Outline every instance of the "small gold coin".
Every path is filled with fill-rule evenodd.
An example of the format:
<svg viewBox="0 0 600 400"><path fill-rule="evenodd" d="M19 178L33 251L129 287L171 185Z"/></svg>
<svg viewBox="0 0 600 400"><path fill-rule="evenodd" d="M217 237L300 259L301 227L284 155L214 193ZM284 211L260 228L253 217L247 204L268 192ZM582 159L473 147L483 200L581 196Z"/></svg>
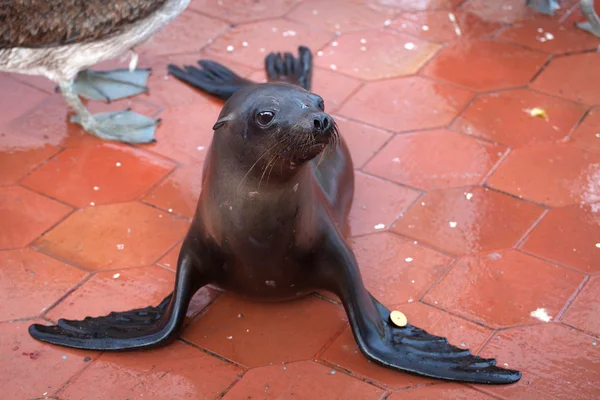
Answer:
<svg viewBox="0 0 600 400"><path fill-rule="evenodd" d="M392 311L390 315L390 319L394 325L398 326L399 327L405 327L407 324L407 318L402 312L395 310L393 311Z"/></svg>

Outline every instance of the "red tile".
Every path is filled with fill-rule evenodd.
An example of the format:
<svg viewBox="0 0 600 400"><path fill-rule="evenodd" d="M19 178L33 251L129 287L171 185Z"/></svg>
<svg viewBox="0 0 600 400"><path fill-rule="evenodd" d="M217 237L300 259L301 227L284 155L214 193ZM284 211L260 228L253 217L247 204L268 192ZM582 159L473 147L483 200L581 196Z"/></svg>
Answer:
<svg viewBox="0 0 600 400"><path fill-rule="evenodd" d="M448 11L432 11L430 12L423 12L402 14L391 24L390 28L398 31L416 36L433 42L442 43L452 43L465 40L470 40L482 38L490 35L502 26L501 24L483 20L474 14L459 11L449 14ZM455 16L453 20L451 15Z"/></svg>
<svg viewBox="0 0 600 400"><path fill-rule="evenodd" d="M394 393L387 399L392 400L429 400L433 399L440 400L491 400L493 397L456 383L445 383L443 384L438 384Z"/></svg>
<svg viewBox="0 0 600 400"><path fill-rule="evenodd" d="M503 250L498 252L478 255L461 259L450 271L425 297L425 301L474 321L496 328L540 322L537 318L532 317L530 313L543 308L550 317L555 318L582 282L584 276L514 250Z"/></svg>
<svg viewBox="0 0 600 400"><path fill-rule="evenodd" d="M141 148L157 153L176 161L184 163L197 163L203 161L213 136L212 128L218 117L221 107L211 101L206 103L191 105L182 108L170 109L161 115L163 121L157 130L156 135L157 142L153 144L140 145Z"/></svg>
<svg viewBox="0 0 600 400"><path fill-rule="evenodd" d="M143 151L121 144L104 143L106 144L67 149L54 158L23 180L23 185L44 194L78 207L130 201L139 197L154 185L162 180L174 167L172 163ZM60 180L60 186L55 183Z"/></svg>
<svg viewBox="0 0 600 400"><path fill-rule="evenodd" d="M335 116L335 120L340 130L341 134L345 140L350 150L353 164L356 169L362 168L367 161L377 153L380 149L389 139L392 135L386 131L343 118Z"/></svg>
<svg viewBox="0 0 600 400"><path fill-rule="evenodd" d="M600 369L600 359L598 355L598 346L593 346L594 338L559 324L540 324L501 332L487 344L483 352L483 357L493 357L498 359L498 364L522 371L523 377L518 383L502 386L479 386L480 389L509 399L534 399L561 398L577 400L584 400L595 398L598 392L597 374Z"/></svg>
<svg viewBox="0 0 600 400"><path fill-rule="evenodd" d="M426 76L436 78L480 91L487 91L496 89L520 86L528 84L548 59L548 55L541 52L526 49L522 47L506 43L490 40L475 40L454 44L441 51L439 55L423 69L422 74Z"/></svg>
<svg viewBox="0 0 600 400"><path fill-rule="evenodd" d="M0 86L3 90L0 94L0 110L3 110L0 114L0 126L24 114L28 110L46 98L48 94L19 82L11 77L13 76L5 73L0 76Z"/></svg>
<svg viewBox="0 0 600 400"><path fill-rule="evenodd" d="M406 34L381 29L356 32L352 32L343 34L325 48L322 55L315 60L316 64L325 68L329 68L354 77L367 80L374 80L415 74L429 60L440 50L441 46Z"/></svg>
<svg viewBox="0 0 600 400"><path fill-rule="evenodd" d="M589 50L596 50L600 44L600 39L584 31L577 28L571 24L563 24L551 19L536 19L516 23L504 30L498 35L502 39L521 44L528 47L550 53L556 54Z"/></svg>
<svg viewBox="0 0 600 400"><path fill-rule="evenodd" d="M467 109L454 123L452 127L458 131L514 147L520 147L543 142L554 142L565 138L585 113L586 107L571 102L537 93L529 90L518 89L479 96L471 103ZM535 108L540 108L546 112L546 118L531 115L531 111Z"/></svg>
<svg viewBox="0 0 600 400"><path fill-rule="evenodd" d="M309 0L304 2L290 12L287 16L287 18L303 23L307 23L314 26L334 32L346 33L346 32L363 30L371 28L383 28L386 21L393 16L392 10L377 9L365 6L363 2L357 1L313 0Z"/></svg>
<svg viewBox="0 0 600 400"><path fill-rule="evenodd" d="M522 245L522 249L539 256L579 270L585 273L595 273L600 272L600 266L598 262L600 255L600 228L597 214L599 210L598 204L591 205L574 205L552 209L547 214L534 229Z"/></svg>
<svg viewBox="0 0 600 400"><path fill-rule="evenodd" d="M452 258L415 244L394 234L388 233L380 233L357 238L352 241L352 247L360 267L362 277L368 290L380 301L385 304L392 305L416 301L421 298L433 283L447 270Z"/></svg>
<svg viewBox="0 0 600 400"><path fill-rule="evenodd" d="M249 24L239 25L222 35L209 46L207 53L212 54L256 68L264 68L264 58L270 52L282 52L286 51L297 52L298 46L310 44L310 48L316 51L333 39L334 34L294 22L281 19L269 20ZM228 51L229 46L233 46L233 51ZM245 41L247 46L242 45Z"/></svg>
<svg viewBox="0 0 600 400"><path fill-rule="evenodd" d="M40 90L49 94L53 93L56 87L56 83L43 76L12 73L4 72L0 74L0 75L4 75L22 83L26 85Z"/></svg>
<svg viewBox="0 0 600 400"><path fill-rule="evenodd" d="M484 251L513 247L543 213L542 208L497 192L478 187L463 189L455 189L431 192L422 197L419 202L409 209L393 228L394 231L448 252L460 255Z"/></svg>
<svg viewBox="0 0 600 400"><path fill-rule="evenodd" d="M61 399L67 400L92 399L97 400L130 399L137 398L161 400L198 399L215 399L242 375L242 370L181 342L174 342L166 347L156 350L122 353L105 353L79 376L72 380L66 388L59 394Z"/></svg>
<svg viewBox="0 0 600 400"><path fill-rule="evenodd" d="M51 346L35 340L28 334L28 326L34 323L39 323L44 321L29 320L29 321L6 323L0 324L0 329L2 333L2 340L0 344L0 384L3 396L8 399L40 398L45 399L52 395L59 389L74 375L87 365L97 354L93 352L87 352L56 346Z"/></svg>
<svg viewBox="0 0 600 400"><path fill-rule="evenodd" d="M111 205L86 208L75 213L34 243L37 248L90 270L103 270L148 265L155 262L184 236L189 223L169 214L139 203L121 203Z"/></svg>
<svg viewBox="0 0 600 400"><path fill-rule="evenodd" d="M348 101L341 108L340 113L344 116L397 132L402 132L447 126L467 104L473 96L471 92L448 85L436 82L420 77L409 77L371 83L364 86Z"/></svg>
<svg viewBox="0 0 600 400"><path fill-rule="evenodd" d="M411 0L369 0L369 6L377 9L394 10L398 12L435 10L451 10L459 6L465 0L417 0L419 1Z"/></svg>
<svg viewBox="0 0 600 400"><path fill-rule="evenodd" d="M582 291L568 309L562 321L577 328L596 335L600 335L600 277L592 277Z"/></svg>
<svg viewBox="0 0 600 400"><path fill-rule="evenodd" d="M143 55L149 54L154 55L160 55L197 52L211 42L215 38L227 30L228 24L222 21L202 15L194 11L191 8L186 10L181 14L172 22L158 32L145 44L136 49Z"/></svg>
<svg viewBox="0 0 600 400"><path fill-rule="evenodd" d="M594 52L576 54L554 58L550 64L544 70L535 80L530 87L538 90L567 99L591 105L600 103L600 88L597 84L600 80L600 69L597 68L600 62L600 53ZM578 73L572 73L575 69Z"/></svg>
<svg viewBox="0 0 600 400"><path fill-rule="evenodd" d="M83 279L87 273L30 249L17 250L0 252L0 295L2 299L0 307L0 321L38 316L57 301Z"/></svg>
<svg viewBox="0 0 600 400"><path fill-rule="evenodd" d="M340 372L311 361L302 361L293 363L252 369L245 374L242 380L232 387L222 399L226 400L253 399L348 399L375 400L382 399L385 393L383 390L352 378Z"/></svg>
<svg viewBox="0 0 600 400"><path fill-rule="evenodd" d="M207 0L193 0L190 5L190 9L209 15L213 17L226 20L235 23L240 23L258 20L280 17L300 2L300 0L243 0L239 1Z"/></svg>
<svg viewBox="0 0 600 400"><path fill-rule="evenodd" d="M411 387L439 382L433 379L422 377L385 368L368 360L360 351L350 330L348 327L332 344L323 355L323 360L351 371L360 378L362 377L380 382L395 389ZM481 347L493 331L489 329L450 315L438 309L420 303L404 304L400 308L406 315L409 321L416 326L425 329L430 333L447 337L450 342L456 345L475 350Z"/></svg>
<svg viewBox="0 0 600 400"><path fill-rule="evenodd" d="M600 152L600 106L592 109L575 131L571 136L574 144L584 149L591 151Z"/></svg>
<svg viewBox="0 0 600 400"><path fill-rule="evenodd" d="M340 106L348 97L352 93L361 85L360 81L354 78L347 77L323 68L315 68L312 79L313 79L311 91L318 94L324 98L325 104L325 110L330 114L333 110L337 110ZM266 75L265 71L258 71L251 75L250 79L260 83L266 82Z"/></svg>
<svg viewBox="0 0 600 400"><path fill-rule="evenodd" d="M575 203L592 203L598 201L598 178L600 174L600 155L587 152L569 144L541 144L535 146L513 150L491 176L488 181L489 186L505 192L537 202L557 207Z"/></svg>
<svg viewBox="0 0 600 400"><path fill-rule="evenodd" d="M170 211L176 214L189 218L193 217L201 190L202 164L196 163L189 165L181 166L153 191L144 198L145 202L156 206L166 211Z"/></svg>
<svg viewBox="0 0 600 400"><path fill-rule="evenodd" d="M202 316L191 324L182 334L185 339L197 345L250 368L286 362L311 359L343 326L345 319L345 314L342 308L312 296L294 301L282 303L267 303L253 302L228 294L221 296Z"/></svg>
<svg viewBox="0 0 600 400"><path fill-rule="evenodd" d="M23 188L16 186L0 187L0 221L2 221L2 230L0 230L0 249L5 249L22 247L26 246L39 235L49 229L67 215L71 212L71 208L58 202Z"/></svg>
<svg viewBox="0 0 600 400"><path fill-rule="evenodd" d="M461 8L461 10L473 13L477 15L484 20L488 21L492 21L510 24L516 21L523 20L535 16L537 12L528 6L524 1L518 0L490 1L488 0L467 0Z"/></svg>
<svg viewBox="0 0 600 400"><path fill-rule="evenodd" d="M43 142L23 135L0 132L0 186L14 184L29 172L55 154L60 150L57 147L43 143Z"/></svg>
<svg viewBox="0 0 600 400"><path fill-rule="evenodd" d="M182 246L182 242L180 242L169 251L164 257L159 260L156 264L164 268L171 269L169 270L175 271L177 266L178 258Z"/></svg>
<svg viewBox="0 0 600 400"><path fill-rule="evenodd" d="M363 169L368 172L399 183L425 190L431 190L472 185L477 185L484 179L506 150L504 147L473 139L461 134L445 130L437 130L412 134L396 135Z"/></svg>
<svg viewBox="0 0 600 400"><path fill-rule="evenodd" d="M97 273L62 301L45 316L50 319L56 321L61 318L70 319L82 319L88 316L94 317L106 315L113 311L122 311L158 305L172 290L175 276L172 272L155 266L109 271Z"/></svg>
<svg viewBox="0 0 600 400"><path fill-rule="evenodd" d="M349 219L352 235L360 235L390 228L391 224L417 199L419 193L413 190L363 174L359 172L355 174L355 192Z"/></svg>

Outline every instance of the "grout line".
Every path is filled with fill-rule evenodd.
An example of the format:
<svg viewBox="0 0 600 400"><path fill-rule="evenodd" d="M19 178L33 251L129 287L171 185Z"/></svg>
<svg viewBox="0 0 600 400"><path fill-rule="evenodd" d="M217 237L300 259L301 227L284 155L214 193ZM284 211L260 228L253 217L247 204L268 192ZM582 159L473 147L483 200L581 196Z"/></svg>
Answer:
<svg viewBox="0 0 600 400"><path fill-rule="evenodd" d="M50 312L73 293L77 290L92 278L96 273L89 273L77 283L70 289L65 292L61 297L45 309L40 315L41 317L46 318L49 312Z"/></svg>
<svg viewBox="0 0 600 400"><path fill-rule="evenodd" d="M568 299L563 307L554 317L554 321L562 322L563 317L568 310L571 305L572 305L579 295L584 289L590 280L590 276L584 276L581 283L578 286Z"/></svg>
<svg viewBox="0 0 600 400"><path fill-rule="evenodd" d="M584 275L589 275L591 276L595 273L587 273L576 268L553 260L536 254L528 251L522 248L514 248L514 250L524 254L535 258L553 265L559 267L566 269L570 271Z"/></svg>
<svg viewBox="0 0 600 400"><path fill-rule="evenodd" d="M229 364L241 369L246 373L250 368L236 362L209 350L198 345L186 339L180 337L178 340L207 354Z"/></svg>
<svg viewBox="0 0 600 400"><path fill-rule="evenodd" d="M445 270L437 277L423 293L417 301L421 302L425 304L431 304L424 299L442 280L444 280L453 268L458 262L459 258L455 258L449 262L446 266ZM436 308L442 309L441 307L437 307L437 303L435 303Z"/></svg>
<svg viewBox="0 0 600 400"><path fill-rule="evenodd" d="M515 249L519 248L526 240L531 233L539 224L548 213L550 209L546 208L542 212L537 219L533 223L523 234L519 240L517 241L513 247Z"/></svg>

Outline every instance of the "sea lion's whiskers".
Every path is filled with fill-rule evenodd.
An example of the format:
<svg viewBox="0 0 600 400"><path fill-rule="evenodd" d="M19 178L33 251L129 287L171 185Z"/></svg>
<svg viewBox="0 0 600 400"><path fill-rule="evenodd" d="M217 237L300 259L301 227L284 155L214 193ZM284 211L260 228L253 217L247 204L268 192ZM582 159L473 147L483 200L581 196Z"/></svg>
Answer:
<svg viewBox="0 0 600 400"><path fill-rule="evenodd" d="M275 143L275 144L266 150L265 151L256 161L249 169L241 180L236 189L238 191L240 187L251 171L262 159L264 157L276 146L277 146L278 142Z"/></svg>

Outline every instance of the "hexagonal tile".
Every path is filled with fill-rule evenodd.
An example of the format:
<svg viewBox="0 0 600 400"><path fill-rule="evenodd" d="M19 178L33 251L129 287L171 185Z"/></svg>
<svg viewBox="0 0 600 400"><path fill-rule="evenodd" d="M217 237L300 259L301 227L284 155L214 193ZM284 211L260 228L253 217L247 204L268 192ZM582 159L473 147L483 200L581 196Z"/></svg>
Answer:
<svg viewBox="0 0 600 400"><path fill-rule="evenodd" d="M22 181L23 185L44 194L78 207L130 201L137 198L162 179L173 169L174 165L163 159L126 145L106 143L100 145L66 149ZM60 186L55 183L60 180Z"/></svg>
<svg viewBox="0 0 600 400"><path fill-rule="evenodd" d="M44 321L31 320L19 322L9 322L0 324L3 339L0 343L0 383L3 395L10 399L35 398L47 398L52 395L64 385L68 380L85 367L86 363L97 357L97 353L47 345L32 338L28 332L28 326L34 323L39 323ZM36 371L52 371L39 377Z"/></svg>
<svg viewBox="0 0 600 400"><path fill-rule="evenodd" d="M239 0L234 2L230 1L212 0L196 0L190 3L190 9L221 19L236 23L280 17L301 1L302 0Z"/></svg>
<svg viewBox="0 0 600 400"><path fill-rule="evenodd" d="M585 113L586 108L578 104L526 90L519 89L478 96L453 124L452 128L458 131L514 147L520 147L542 142L554 142L565 138ZM530 111L535 108L542 108L546 113L548 118L542 118L538 116L531 116Z"/></svg>
<svg viewBox="0 0 600 400"><path fill-rule="evenodd" d="M88 274L83 271L53 259L47 256L29 249L16 250L0 252L0 295L1 299L0 312L0 320L6 320L28 318L40 315L76 285Z"/></svg>
<svg viewBox="0 0 600 400"><path fill-rule="evenodd" d="M449 273L445 275L425 297L425 301L474 321L496 328L539 322L529 314L538 309L545 309L548 315L553 318L559 313L583 281L584 276L514 250L505 250L495 253L482 254L462 259L452 267Z"/></svg>
<svg viewBox="0 0 600 400"><path fill-rule="evenodd" d="M338 108L361 84L360 80L338 74L330 70L316 67L314 70L312 79L313 81L311 91L320 95L324 99L326 112L330 113ZM258 71L251 75L250 79L259 82L266 82L266 74L264 70Z"/></svg>
<svg viewBox="0 0 600 400"><path fill-rule="evenodd" d="M76 212L52 230L37 240L34 244L37 248L90 270L103 270L148 265L156 261L184 235L188 226L187 222L169 214L139 203L122 203L88 208Z"/></svg>
<svg viewBox="0 0 600 400"><path fill-rule="evenodd" d="M160 55L197 52L211 42L215 38L227 30L229 26L225 22L199 14L190 8L181 13L174 21L162 29L145 44L136 49L142 54Z"/></svg>
<svg viewBox="0 0 600 400"><path fill-rule="evenodd" d="M600 277L592 277L582 291L568 309L562 320L565 323L596 335L600 335Z"/></svg>
<svg viewBox="0 0 600 400"><path fill-rule="evenodd" d="M335 120L340 130L340 134L344 139L349 147L353 164L356 169L362 168L367 161L377 153L380 149L390 138L391 134L383 130L366 125L340 117L335 116Z"/></svg>
<svg viewBox="0 0 600 400"><path fill-rule="evenodd" d="M426 190L431 190L465 186L478 184L484 179L506 150L504 147L477 140L472 139L465 135L445 130L436 130L411 134L397 135L367 164L364 170L371 173L393 181Z"/></svg>
<svg viewBox="0 0 600 400"><path fill-rule="evenodd" d="M593 345L595 338L559 324L540 324L500 332L488 343L482 353L482 357L493 357L498 359L498 364L508 363L508 367L522 371L523 377L518 383L494 387L481 385L480 389L505 398L535 399L552 398L562 398L585 400L595 397L598 391L597 372L600 368L600 359L598 355L598 346Z"/></svg>
<svg viewBox="0 0 600 400"><path fill-rule="evenodd" d="M541 91L567 99L591 105L600 104L600 86L597 85L600 80L600 69L597 68L600 62L600 53L594 52L588 53L576 54L554 58L547 68L536 78L531 87ZM577 73L572 73L575 69Z"/></svg>
<svg viewBox="0 0 600 400"><path fill-rule="evenodd" d="M350 371L358 377L381 382L395 389L405 388L440 382L433 379L422 377L385 368L369 361L360 351L350 329L348 327L325 351L322 358L328 362ZM491 330L454 316L433 307L419 303L401 305L401 310L414 325L424 329L433 334L444 336L452 343L475 351L483 345L492 332Z"/></svg>
<svg viewBox="0 0 600 400"><path fill-rule="evenodd" d="M411 0L366 0L371 8L387 10L394 10L398 12L435 10L451 10L459 6L464 0L417 0L419 1Z"/></svg>
<svg viewBox="0 0 600 400"><path fill-rule="evenodd" d="M312 296L295 301L282 303L256 303L225 293L197 320L192 323L182 334L185 339L197 345L250 368L287 362L310 359L338 332L342 329L345 319L344 309Z"/></svg>
<svg viewBox="0 0 600 400"><path fill-rule="evenodd" d="M423 75L458 84L479 91L487 91L496 89L526 85L531 80L544 64L548 58L546 54L507 43L490 40L475 40L464 42L451 45L442 50L437 57L422 70Z"/></svg>
<svg viewBox="0 0 600 400"><path fill-rule="evenodd" d="M575 131L571 136L574 144L584 149L591 151L600 152L600 106L592 109Z"/></svg>
<svg viewBox="0 0 600 400"><path fill-rule="evenodd" d="M46 144L41 141L22 135L0 132L0 185L9 185L14 184L29 172L52 156L57 153L60 149L54 146Z"/></svg>
<svg viewBox="0 0 600 400"><path fill-rule="evenodd" d="M600 155L587 152L569 144L540 144L535 146L518 149L512 152L508 156L489 178L488 185L499 190L541 203L556 207L576 203L593 203L599 200L598 178L600 177Z"/></svg>
<svg viewBox="0 0 600 400"><path fill-rule="evenodd" d="M394 393L387 399L392 400L428 400L432 399L443 400L491 400L493 397L456 383L445 383L416 388Z"/></svg>
<svg viewBox="0 0 600 400"><path fill-rule="evenodd" d="M578 29L572 24L563 24L551 19L539 19L519 22L503 30L497 37L505 40L521 44L528 47L550 53L556 54L589 50L596 50L600 44L600 39L582 30Z"/></svg>
<svg viewBox="0 0 600 400"><path fill-rule="evenodd" d="M385 304L394 305L418 300L441 275L447 270L452 258L415 244L412 242L390 233L379 233L354 239L351 244L360 268L362 277L368 290L380 301Z"/></svg>
<svg viewBox="0 0 600 400"><path fill-rule="evenodd" d="M380 179L357 172L355 175L355 191L351 211L349 217L350 228L353 235L360 235L373 232L384 229L388 229L391 225L418 197L418 192Z"/></svg>
<svg viewBox="0 0 600 400"><path fill-rule="evenodd" d="M70 382L66 388L60 392L60 397L65 400L90 399L127 399L140 398L158 400L193 398L198 399L215 399L244 373L240 368L211 356L189 345L179 342L175 342L163 348L149 351L122 353L105 353L92 365Z"/></svg>
<svg viewBox="0 0 600 400"><path fill-rule="evenodd" d="M170 271L154 266L134 268L97 273L47 313L46 317L55 321L61 318L72 319L82 319L88 316L94 317L106 315L113 311L123 311L158 305L173 289L175 275Z"/></svg>
<svg viewBox="0 0 600 400"><path fill-rule="evenodd" d="M307 23L334 32L346 33L346 32L363 30L371 28L382 28L387 20L393 16L392 10L380 10L364 6L364 2L358 1L314 0L310 0L302 3L288 14L287 18L300 22Z"/></svg>
<svg viewBox="0 0 600 400"><path fill-rule="evenodd" d="M39 103L48 96L48 94L24 84L12 78L12 75L6 74L0 75L0 86L2 90L0 97L0 109L2 112L0 115L0 125L5 124L21 115L34 106Z"/></svg>
<svg viewBox="0 0 600 400"><path fill-rule="evenodd" d="M391 24L390 28L395 30L413 35L433 42L442 43L453 43L458 41L478 39L488 36L501 27L501 24L482 20L481 18L474 14L460 11L454 12L454 22L447 11L429 11L431 12L408 13L402 14Z"/></svg>
<svg viewBox="0 0 600 400"><path fill-rule="evenodd" d="M472 92L441 83L436 82L420 77L409 77L366 84L360 89L342 107L339 113L344 116L397 132L403 132L431 128L442 127L450 123L465 106L473 96Z"/></svg>
<svg viewBox="0 0 600 400"><path fill-rule="evenodd" d="M296 54L298 46L310 44L310 48L314 50L318 49L334 38L334 34L283 19L269 20L249 24L239 25L219 37L208 48L207 53L221 56L225 59L236 61L257 68L264 68L264 58L270 51L279 52L290 51ZM229 46L233 46L233 51L228 51ZM248 46L243 46L244 41Z"/></svg>
<svg viewBox="0 0 600 400"><path fill-rule="evenodd" d="M536 11L529 7L522 0L507 0L500 2L491 2L487 0L467 0L460 9L477 15L484 20L510 24L516 21L531 18L536 15Z"/></svg>
<svg viewBox="0 0 600 400"><path fill-rule="evenodd" d="M184 163L201 163L204 159L214 133L212 128L218 117L222 106L211 101L168 110L162 116L163 120L156 133L157 142L152 144L140 145L140 147L162 155L176 161Z"/></svg>
<svg viewBox="0 0 600 400"><path fill-rule="evenodd" d="M296 399L353 399L376 400L381 399L385 391L350 377L342 373L337 373L326 366L310 361L303 361L282 365L276 365L252 369L245 374L243 379L229 390L223 398L225 400L263 398L281 399L285 398Z"/></svg>
<svg viewBox="0 0 600 400"><path fill-rule="evenodd" d="M478 187L467 189L454 189L430 192L421 198L419 202L409 209L393 228L394 231L453 254L459 255L513 247L543 213L543 209L536 205L493 191Z"/></svg>
<svg viewBox="0 0 600 400"><path fill-rule="evenodd" d="M316 58L315 63L320 66L333 69L348 75L367 80L374 80L415 74L429 60L434 56L441 46L412 36L387 30L370 30L343 34L323 50L323 55ZM363 52L365 56L357 56Z"/></svg>
<svg viewBox="0 0 600 400"><path fill-rule="evenodd" d="M27 245L39 235L50 228L59 221L71 212L71 208L58 202L18 186L12 186L8 187L0 187L0 220L3 226L0 235L0 249L5 249L23 247Z"/></svg>
<svg viewBox="0 0 600 400"><path fill-rule="evenodd" d="M190 165L181 166L161 184L144 198L145 202L160 208L188 218L192 218L195 212L202 186L201 178L202 174L202 164L195 163Z"/></svg>
<svg viewBox="0 0 600 400"><path fill-rule="evenodd" d="M579 270L587 274L600 272L600 266L597 261L600 256L600 228L597 214L599 210L598 204L592 205L574 205L552 209L548 213L533 230L521 246L523 250Z"/></svg>

